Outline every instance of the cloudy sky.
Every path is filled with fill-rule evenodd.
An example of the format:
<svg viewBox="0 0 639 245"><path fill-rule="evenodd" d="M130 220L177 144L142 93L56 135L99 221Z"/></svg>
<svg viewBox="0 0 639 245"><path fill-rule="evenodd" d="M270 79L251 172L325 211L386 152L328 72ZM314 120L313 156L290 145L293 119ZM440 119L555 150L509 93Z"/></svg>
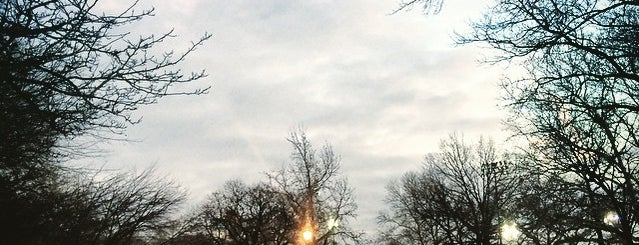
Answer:
<svg viewBox="0 0 639 245"><path fill-rule="evenodd" d="M436 151L440 140L453 132L462 132L469 141L483 135L500 140L503 136L501 122L504 113L498 108L498 82L502 72L499 68L477 63L490 51L473 46L455 46L452 38L454 31L463 32L468 29L468 20L479 18L486 5L487 1L448 0L438 15L425 16L418 10L390 15L399 2L392 0L370 1L359 0L347 1L330 0L222 1L203 0L155 1L141 0L140 7L155 6L157 15L131 27L133 33L156 33L174 28L178 36L164 47L180 51L206 32L213 34L212 38L181 66L185 71L206 69L210 76L194 85L199 87L212 86L210 93L200 96L163 98L158 104L142 108L135 114L142 117L142 122L129 128L126 134L132 142L112 142L104 146L107 151L104 157L93 162L108 168L139 169L155 165L159 172L177 180L189 191L191 205L204 200L207 194L221 187L226 180L241 179L250 183L266 180L264 173L277 168L288 161L292 148L286 141L289 132L301 125L316 146L329 142L342 158L342 173L354 188L359 207L359 217L354 223L356 229L375 231L375 217L384 207L385 185L405 172L419 169L424 154ZM101 7L107 11L121 9L128 0L103 0Z"/></svg>

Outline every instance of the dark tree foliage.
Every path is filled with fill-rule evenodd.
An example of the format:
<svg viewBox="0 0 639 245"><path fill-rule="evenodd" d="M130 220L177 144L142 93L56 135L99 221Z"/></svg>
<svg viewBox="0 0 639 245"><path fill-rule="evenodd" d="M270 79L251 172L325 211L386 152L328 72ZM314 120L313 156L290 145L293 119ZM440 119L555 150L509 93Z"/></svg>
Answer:
<svg viewBox="0 0 639 245"><path fill-rule="evenodd" d="M524 67L525 72L513 73L502 83L513 117L509 122L517 135L522 136L530 143L530 154L534 159L526 171L530 178L524 185L517 201L522 210L518 211L525 243L540 244L612 244L636 244L639 240L639 154L638 120L639 110L639 0L498 0L482 19L473 24L474 32L460 37L460 43L483 43L501 52L491 62L506 62ZM400 5L400 9L420 4L431 6L431 1L410 1ZM611 212L614 221L610 222Z"/></svg>
<svg viewBox="0 0 639 245"><path fill-rule="evenodd" d="M25 198L20 198L22 206L11 205L3 207L10 210L3 210L4 218L3 222L14 221L11 225L3 227L0 243L5 244L131 244L137 241L143 241L150 232L166 228L170 223L169 215L175 211L176 205L183 201L184 193L174 183L156 178L152 171L148 170L138 174L118 174L100 177L101 180L86 177L86 173L68 173L56 180L50 182L46 190L37 194L23 194ZM95 173L101 175L106 173Z"/></svg>
<svg viewBox="0 0 639 245"><path fill-rule="evenodd" d="M518 79L513 77L503 83L515 119L511 121L516 132L529 140L544 172L563 182L566 187L584 199L577 208L584 209L564 219L570 222L575 222L587 232L595 228L599 245L614 242L629 244L639 242L639 143L637 119L639 115L639 1L585 0L500 0L483 19L475 24L475 32L461 39L462 42L482 42L502 52L495 60L520 64L528 70ZM602 226L604 214L608 211L616 212L620 218L618 224Z"/></svg>
<svg viewBox="0 0 639 245"><path fill-rule="evenodd" d="M152 11L134 12L135 3L118 15L95 14L97 0L10 0L0 3L0 91L2 98L0 102L0 135L3 139L0 145L0 165L8 171L33 171L52 159L58 159L70 151L78 154L78 147L71 147L73 139L83 135L106 136L105 132L121 132L127 124L138 122L130 113L140 106L156 102L159 97L174 94L202 94L208 89L182 92L169 89L174 85L193 81L205 77L204 72L185 75L175 66L210 36L206 35L182 54L167 52L158 55L154 53L154 46L171 37L172 32L156 36L152 35L133 38L122 28L147 16L152 15ZM17 170L12 168L19 165L25 169Z"/></svg>
<svg viewBox="0 0 639 245"><path fill-rule="evenodd" d="M176 66L210 35L206 35L179 54L171 52L157 53L154 47L172 36L172 32L154 36L133 37L125 30L127 25L153 14L153 10L138 12L134 11L135 3L120 13L113 15L97 13L97 0L10 0L0 2L0 220L2 244L50 244L54 238L65 244L130 243L131 235L150 229L156 218L165 215L179 198L171 199L172 192L163 185L156 186L138 179L116 178L105 181L89 181L82 185L65 179L75 172L62 167L60 163L87 150L78 138L83 136L108 137L113 133L121 133L128 124L138 122L131 113L142 105L154 103L162 96L177 94L204 94L207 89L187 91L171 89L174 85L190 82L206 76L203 72L184 75ZM100 220L96 223L84 223L88 219ZM106 231L90 224L102 225ZM95 237L90 241L85 232ZM86 230L67 232L77 228ZM99 229L90 232L85 229Z"/></svg>
<svg viewBox="0 0 639 245"><path fill-rule="evenodd" d="M210 36L206 35L182 54L171 52L154 54L153 47L171 37L172 31L156 36L152 35L133 38L121 28L153 13L151 11L134 12L135 3L120 14L110 15L94 13L98 0L37 0L33 1L9 0L0 4L0 75L3 92L16 97L25 109L35 112L40 123L56 133L65 137L79 136L96 129L117 130L137 121L129 113L142 105L154 103L162 96L173 94L201 94L207 89L188 92L173 92L169 88L176 84L189 82L204 77L204 73L194 73L186 76L175 66Z"/></svg>
<svg viewBox="0 0 639 245"><path fill-rule="evenodd" d="M53 148L57 140L57 136L50 127L48 116L23 97L8 88L8 83L3 80L0 84L0 223L11 223L12 227L21 226L18 220L22 221L35 220L29 217L30 213L18 209L31 205L46 207L46 203L40 203L44 193L51 190L50 186L60 169L57 165L58 160ZM14 215L25 214L25 218L13 219ZM0 74L0 79L4 78Z"/></svg>
<svg viewBox="0 0 639 245"><path fill-rule="evenodd" d="M408 172L400 180L389 185L387 201L391 209L379 216L379 223L385 227L380 241L391 244L494 244L499 241L499 228L503 223L516 220L513 211L522 179L509 163L500 161L491 142L480 141L476 146L467 145L459 137L452 137L448 140L442 141L441 152L430 154L426 157L423 170L419 172Z"/></svg>
<svg viewBox="0 0 639 245"><path fill-rule="evenodd" d="M295 218L290 208L277 190L267 184L260 184L249 186L235 179L226 183L223 190L212 194L202 207L195 222L195 231L188 234L192 237L204 237L209 244L280 244L284 245L290 243L295 235Z"/></svg>
<svg viewBox="0 0 639 245"><path fill-rule="evenodd" d="M516 201L516 211L517 221L522 234L520 240L523 244L556 244L607 243L605 235L602 230L612 228L601 222L597 222L590 225L583 225L587 220L603 218L606 205L603 201L593 196L586 195L581 191L580 186L566 181L558 176L528 170L531 171L526 176L526 180L519 188L519 195Z"/></svg>
<svg viewBox="0 0 639 245"><path fill-rule="evenodd" d="M208 89L182 92L170 90L173 85L190 82L205 77L205 73L194 73L186 76L175 66L210 36L206 35L182 54L167 52L157 55L153 53L153 47L171 37L172 32L156 36L130 37L129 33L118 29L152 14L152 11L134 12L135 3L118 15L95 14L96 0L38 0L32 1L10 0L0 3L0 117L0 135L3 139L0 143L0 165L3 176L11 176L9 182L40 176L49 169L48 163L59 160L70 151L79 153L70 141L86 134L107 136L100 132L120 132L129 123L138 122L130 113L142 105L155 103L159 97L174 94L202 94Z"/></svg>

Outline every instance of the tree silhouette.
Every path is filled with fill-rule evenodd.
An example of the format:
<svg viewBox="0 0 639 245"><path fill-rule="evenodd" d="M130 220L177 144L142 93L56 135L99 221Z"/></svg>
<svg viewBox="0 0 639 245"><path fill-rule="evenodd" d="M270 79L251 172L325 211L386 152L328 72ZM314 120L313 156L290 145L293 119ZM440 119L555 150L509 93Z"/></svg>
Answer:
<svg viewBox="0 0 639 245"><path fill-rule="evenodd" d="M100 242L117 244L131 242L132 236L147 229L154 219L167 213L179 198L171 199L162 195L172 195L165 185L151 186L137 180L112 179L108 182L94 181L81 185L65 179L78 173L59 163L86 153L90 136L100 140L123 132L127 125L138 121L131 113L140 106L155 103L160 97L176 94L204 94L208 88L188 91L173 90L174 85L194 81L206 76L203 72L184 74L177 66L211 35L205 35L181 53L168 52L158 53L154 46L172 37L172 31L156 36L143 36L135 38L123 30L126 26L153 14L153 10L135 12L136 1L119 14L97 14L97 0L9 0L0 3L0 136L0 220L0 239L8 244L54 244L54 237L66 244L82 244ZM90 224L104 225L106 217L115 218L114 214L128 219L116 219L106 226L114 229L92 240L86 240L83 232L68 232L64 229L95 227ZM148 202L153 214L116 209L111 205L136 206ZM84 217L99 220L85 223ZM106 193L119 193L109 198Z"/></svg>
<svg viewBox="0 0 639 245"><path fill-rule="evenodd" d="M474 24L475 32L459 40L467 43L478 42L485 43L502 52L495 60L520 64L529 71L520 77L507 80L503 83L513 114L512 126L516 133L528 139L543 171L566 186L584 199L578 206L589 212L576 214L564 218L570 222L577 222L581 227L594 229L599 245L614 242L626 244L636 243L639 239L638 221L639 217L639 165L637 161L639 146L637 120L639 113L638 93L639 79L638 67L639 49L639 1L598 1L584 0L574 1L554 0L532 1L507 0L496 3L484 20ZM615 226L605 225L603 221L604 213L614 211L621 217Z"/></svg>
<svg viewBox="0 0 639 245"><path fill-rule="evenodd" d="M147 235L165 228L170 222L170 215L175 211L176 205L184 201L184 193L174 183L154 177L152 169L136 174L119 173L111 174L100 172L91 174L66 171L63 176L50 182L43 191L35 193L18 193L22 198L4 201L19 202L22 206L13 205L3 206L4 222L11 222L11 226L7 226L2 230L3 235L0 240L4 244L131 244L139 240L145 240ZM100 179L88 177L101 175ZM30 220L18 220L28 218Z"/></svg>
<svg viewBox="0 0 639 245"><path fill-rule="evenodd" d="M43 115L42 123L61 136L72 138L98 129L116 131L138 121L129 114L141 105L155 103L159 97L174 94L201 94L207 90L183 91L172 91L171 87L176 84L190 82L206 76L203 72L185 75L175 66L211 35L206 35L180 55L171 51L155 55L154 46L165 41L173 35L172 31L157 36L153 35L134 38L128 33L117 29L151 15L153 10L134 12L135 2L121 13L113 15L96 14L97 0L36 0L32 1L5 1L0 8L0 75L5 93L10 93L33 110Z"/></svg>
<svg viewBox="0 0 639 245"><path fill-rule="evenodd" d="M292 162L276 172L269 174L269 178L275 187L283 194L285 199L293 210L296 218L298 230L302 230L304 226L312 226L306 228L314 230L314 240L319 244L330 244L338 239L345 241L358 242L361 237L360 233L353 231L348 225L349 220L355 216L355 212L357 207L351 189L348 185L346 180L339 177L340 165L340 158L333 151L331 145L326 145L318 152L314 149L303 130L292 132L287 140L293 145L293 152L291 156Z"/></svg>
<svg viewBox="0 0 639 245"><path fill-rule="evenodd" d="M292 241L295 234L295 222L293 213L287 203L273 187L265 184L258 184L250 187L238 180L226 182L223 190L212 194L198 213L196 232L207 237L208 241L214 244L288 244Z"/></svg>
<svg viewBox="0 0 639 245"><path fill-rule="evenodd" d="M452 136L447 140L441 141L440 152L427 155L421 172L408 172L400 180L389 185L387 201L391 210L379 216L379 223L385 226L381 241L393 244L493 244L499 240L499 227L505 223L516 218L512 213L522 180L510 163L499 160L492 142L481 141L473 146L465 144L458 136Z"/></svg>

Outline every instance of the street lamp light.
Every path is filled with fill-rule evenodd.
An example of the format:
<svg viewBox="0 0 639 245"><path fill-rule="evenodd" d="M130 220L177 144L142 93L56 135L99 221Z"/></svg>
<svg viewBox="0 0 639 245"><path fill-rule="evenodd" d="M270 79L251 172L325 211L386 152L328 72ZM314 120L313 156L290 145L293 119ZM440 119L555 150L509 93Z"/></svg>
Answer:
<svg viewBox="0 0 639 245"><path fill-rule="evenodd" d="M303 240L307 243L312 242L313 238L313 232L310 230L305 230L304 232L303 230L302 236Z"/></svg>
<svg viewBox="0 0 639 245"><path fill-rule="evenodd" d="M298 243L303 244L315 244L315 239L316 233L315 235L314 227L311 222L308 218L303 227L301 227L300 232L300 237L299 237L301 241Z"/></svg>
<svg viewBox="0 0 639 245"><path fill-rule="evenodd" d="M517 240L519 236L521 233L517 227L516 223L512 221L505 223L501 226L501 237L505 242L509 243Z"/></svg>
<svg viewBox="0 0 639 245"><path fill-rule="evenodd" d="M304 210L303 221L302 219L303 225L300 230L300 235L299 239L301 244L308 244L315 245L316 241L315 242L316 237L314 216L315 214L314 209L313 194L312 189L309 185L307 188L307 193L308 197L306 205L307 205Z"/></svg>
<svg viewBox="0 0 639 245"><path fill-rule="evenodd" d="M614 211L608 211L605 215L603 219L603 222L608 225L613 226L619 223L620 219L620 216Z"/></svg>

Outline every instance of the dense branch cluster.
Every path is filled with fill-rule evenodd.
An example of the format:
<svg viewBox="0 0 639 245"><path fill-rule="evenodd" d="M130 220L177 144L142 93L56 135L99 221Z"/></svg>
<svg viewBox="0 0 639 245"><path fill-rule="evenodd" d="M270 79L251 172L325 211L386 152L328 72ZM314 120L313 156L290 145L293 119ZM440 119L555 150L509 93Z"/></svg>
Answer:
<svg viewBox="0 0 639 245"><path fill-rule="evenodd" d="M152 35L134 38L122 27L152 14L152 10L137 13L133 11L134 4L118 15L95 14L98 1L78 0L56 1L32 1L13 0L4 2L0 8L0 30L2 34L0 49L0 76L2 80L2 92L23 101L22 105L35 115L41 116L39 123L47 126L56 133L68 137L91 133L97 129L115 130L124 128L127 123L136 122L129 113L142 105L155 103L159 97L172 94L202 94L206 89L184 92L170 91L171 86L196 80L205 76L203 72L186 75L174 67L210 36L206 35L183 53L166 52L159 55L153 53L153 47L172 36L172 31L156 36Z"/></svg>
<svg viewBox="0 0 639 245"><path fill-rule="evenodd" d="M629 244L638 238L639 192L639 165L637 161L639 146L637 120L639 113L639 77L637 68L639 55L637 44L639 29L639 1L565 1L549 0L545 1L501 1L485 21L476 25L476 33L465 42L484 42L503 52L502 60L522 60L530 72L519 79L508 80L503 85L509 93L510 108L519 119L513 128L533 142L533 150L543 158L543 164L550 173L562 176L561 180L578 194L593 203L579 207L588 211L580 218L569 214L569 219L578 219L583 226L606 230L601 221L602 210L615 210L622 218L618 227L609 231L617 239ZM604 239L604 235L594 231L594 237L600 241Z"/></svg>
<svg viewBox="0 0 639 245"><path fill-rule="evenodd" d="M516 168L510 170L527 177L519 184L512 201L517 208L512 214L522 234L516 242L526 244L636 244L639 240L639 126L637 122L639 115L639 2L632 0L498 0L480 21L473 22L474 32L458 37L461 43L482 43L500 52L492 62L505 62L525 68L523 73L510 73L502 84L512 117L508 122L515 134L529 143L522 156L512 163ZM399 199L405 197L415 198L420 196L410 194L408 185L392 185L390 199L394 210L416 210L407 205L396 206ZM458 191L471 190L476 185L468 181L453 188ZM428 194L439 193L432 186L417 182ZM402 180L414 179L424 181L425 173L405 176ZM449 169L434 176L455 176L457 169ZM441 240L420 239L427 244L437 243ZM412 224L429 219L418 215ZM447 199L456 197L453 192L444 195ZM446 166L446 159L439 159L437 163ZM475 207L473 203L465 203L464 207ZM447 222L456 219L448 215ZM497 234L498 230L493 228L491 232ZM482 177L473 177L477 182ZM428 182L434 182L430 176Z"/></svg>
<svg viewBox="0 0 639 245"><path fill-rule="evenodd" d="M500 161L492 142L480 141L475 145L466 144L459 136L451 136L450 139L442 141L440 148L441 152L426 155L422 172L407 172L399 181L391 183L388 187L388 202L390 211L380 215L379 220L385 227L382 239L392 244L493 244L499 239L495 235L504 221L514 218L515 203L522 176L517 175L512 162Z"/></svg>
<svg viewBox="0 0 639 245"><path fill-rule="evenodd" d="M203 94L208 88L185 91L172 89L175 85L194 81L206 76L201 72L185 75L177 66L204 41L211 36L205 35L182 53L167 52L156 54L155 46L173 36L172 31L156 36L152 35L132 38L126 26L153 14L152 10L135 12L136 1L118 15L98 14L98 0L9 0L0 2L0 140L0 217L0 244L132 244L150 234L165 228L170 215L185 196L175 183L158 179L150 171L137 175L96 173L100 171L74 169L65 163L68 157L77 157L94 150L85 144L89 138L78 140L81 136L96 136L98 140L122 133L126 126L138 120L130 114L140 106L155 103L160 97L176 94Z"/></svg>
<svg viewBox="0 0 639 245"><path fill-rule="evenodd" d="M326 145L317 152L303 131L292 132L288 140L293 147L291 162L280 169L268 174L269 182L248 185L239 180L229 180L222 189L212 193L206 202L198 207L188 220L188 229L181 230L169 241L176 244L270 244L274 245L301 244L360 244L362 240L362 233L354 231L348 223L356 216L356 206L352 190L344 179L340 178L340 161L330 145ZM311 237L306 238L302 237L304 231L310 231Z"/></svg>

